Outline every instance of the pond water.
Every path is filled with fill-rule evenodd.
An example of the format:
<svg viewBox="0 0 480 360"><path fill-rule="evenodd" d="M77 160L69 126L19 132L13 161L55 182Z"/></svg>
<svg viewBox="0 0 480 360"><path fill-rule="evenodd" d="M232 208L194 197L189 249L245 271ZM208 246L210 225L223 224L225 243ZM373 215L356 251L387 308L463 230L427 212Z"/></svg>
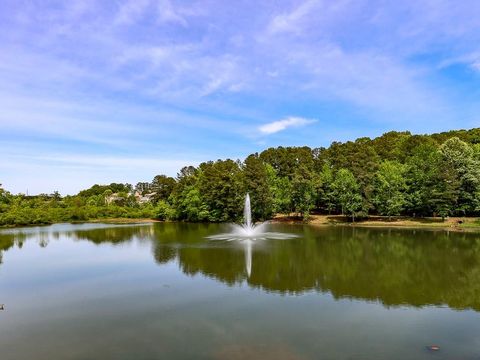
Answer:
<svg viewBox="0 0 480 360"><path fill-rule="evenodd" d="M140 225L60 224L47 227L0 230L0 303L5 304L5 310L0 312L0 356L2 360L45 359L370 359L480 359L480 234L447 231L282 225L271 225L271 231L298 234L297 238L264 240L251 243L236 241L212 241L206 237L228 231L226 225L206 224L157 223ZM428 350L431 345L439 345L440 351Z"/></svg>

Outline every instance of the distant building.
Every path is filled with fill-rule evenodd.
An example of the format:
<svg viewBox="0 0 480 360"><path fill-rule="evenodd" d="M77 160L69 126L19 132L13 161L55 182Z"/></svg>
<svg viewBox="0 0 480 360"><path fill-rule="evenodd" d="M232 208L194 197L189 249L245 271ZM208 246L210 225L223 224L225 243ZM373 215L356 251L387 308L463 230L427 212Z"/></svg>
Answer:
<svg viewBox="0 0 480 360"><path fill-rule="evenodd" d="M109 205L118 201L120 201L124 200L124 197L118 195L118 193L114 193L110 195L105 197L105 201L107 205Z"/></svg>
<svg viewBox="0 0 480 360"><path fill-rule="evenodd" d="M147 203L152 201L152 200L156 194L156 192L154 192L142 195L140 192L136 191L134 195L137 202L141 204Z"/></svg>
<svg viewBox="0 0 480 360"><path fill-rule="evenodd" d="M134 193L130 193L129 196L133 196L135 198L136 202L140 204L144 204L152 201L154 197L156 194L156 192L154 192L142 195L139 191L135 191ZM107 205L124 201L127 199L125 197L121 196L120 197L118 193L114 193L110 195L105 197L105 201Z"/></svg>

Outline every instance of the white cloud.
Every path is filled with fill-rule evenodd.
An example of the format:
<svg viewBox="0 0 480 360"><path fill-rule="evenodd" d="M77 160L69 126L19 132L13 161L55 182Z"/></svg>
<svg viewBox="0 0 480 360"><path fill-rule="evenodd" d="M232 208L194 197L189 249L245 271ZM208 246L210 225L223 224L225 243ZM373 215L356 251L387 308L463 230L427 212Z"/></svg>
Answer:
<svg viewBox="0 0 480 360"><path fill-rule="evenodd" d="M119 10L115 17L114 24L121 25L130 25L138 21L145 16L148 10L152 10L152 6L155 6L158 18L157 19L159 23L175 23L185 27L188 25L187 21L175 8L169 0L128 0L121 5Z"/></svg>
<svg viewBox="0 0 480 360"><path fill-rule="evenodd" d="M319 5L320 2L317 0L307 0L292 11L288 13L281 14L274 17L268 26L268 32L271 34L286 32L298 32L301 26L300 25L304 18L310 14L315 7Z"/></svg>
<svg viewBox="0 0 480 360"><path fill-rule="evenodd" d="M480 11L480 2L461 6L452 1L398 2L372 5L364 0L305 0L274 5L266 1L252 14L253 1L238 2L233 7L228 2L159 0L120 0L113 2L73 0L64 6L11 6L7 31L0 31L1 50L0 55L0 152L3 156L6 149L28 155L50 151L56 155L64 150L90 158L89 153L96 155L94 171L84 171L84 159L71 158L75 176L64 170L65 166L54 163L55 177L44 167L44 189L49 189L47 175L66 185L83 170L86 185L93 181L89 176L100 168L109 169L97 179L137 175L123 169L138 165L146 173L150 167L164 168L153 160L136 160L150 154L171 154L183 149L191 154L207 150L211 158L225 155L225 143L235 142L234 151L251 152L251 139L263 147L268 135L315 121L298 117L280 118L286 109L309 108L319 118L326 118L332 108L338 121L325 124L329 131L297 139L310 144L371 134L393 128L424 132L448 128L459 123L477 125L478 108L471 93L459 100L464 87L447 86L442 68L457 63L480 71L480 32L480 17L471 15ZM32 181L26 164L22 175L9 174L11 183ZM105 156L119 152L133 156L124 163ZM18 166L17 159L3 157L0 166ZM436 57L439 48L447 49L442 56ZM297 116L309 116L298 109ZM121 170L112 174L112 166ZM43 164L48 160L33 159Z"/></svg>
<svg viewBox="0 0 480 360"><path fill-rule="evenodd" d="M134 22L143 15L148 6L150 2L149 0L129 0L122 4L114 20L114 24L130 24Z"/></svg>
<svg viewBox="0 0 480 360"><path fill-rule="evenodd" d="M185 27L187 26L187 22L184 17L180 16L175 10L173 6L169 0L160 0L158 3L159 18L161 22L170 22L179 24Z"/></svg>
<svg viewBox="0 0 480 360"><path fill-rule="evenodd" d="M315 122L316 120L299 117L287 117L287 118L279 120L269 123L263 125L259 127L260 133L268 135L273 134L284 130L291 127L299 127L307 125Z"/></svg>
<svg viewBox="0 0 480 360"><path fill-rule="evenodd" d="M480 60L479 60L472 62L470 66L472 66L470 67L476 71L479 71L480 73Z"/></svg>

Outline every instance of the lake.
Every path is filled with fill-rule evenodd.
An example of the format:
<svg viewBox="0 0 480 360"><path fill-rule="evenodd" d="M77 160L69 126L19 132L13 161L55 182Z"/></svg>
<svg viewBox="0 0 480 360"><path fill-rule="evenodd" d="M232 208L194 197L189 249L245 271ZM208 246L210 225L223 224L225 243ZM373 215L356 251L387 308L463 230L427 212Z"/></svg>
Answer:
<svg viewBox="0 0 480 360"><path fill-rule="evenodd" d="M0 230L0 303L5 304L5 310L0 312L0 356L2 360L43 359L339 359L480 359L480 234L429 230L341 227L320 227L297 225L271 225L272 231L296 234L297 238L260 240L249 244L239 241L212 241L206 237L228 231L227 225L209 224L157 223L140 225L72 224ZM430 345L439 345L440 351L430 351Z"/></svg>

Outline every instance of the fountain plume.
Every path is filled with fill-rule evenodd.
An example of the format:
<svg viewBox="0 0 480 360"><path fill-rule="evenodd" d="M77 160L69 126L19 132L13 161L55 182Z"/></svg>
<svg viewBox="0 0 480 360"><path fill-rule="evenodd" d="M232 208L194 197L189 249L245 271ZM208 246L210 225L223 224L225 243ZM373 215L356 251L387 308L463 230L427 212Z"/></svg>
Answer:
<svg viewBox="0 0 480 360"><path fill-rule="evenodd" d="M296 235L286 233L272 232L265 231L269 222L265 222L257 224L253 223L252 218L250 197L248 192L245 197L244 208L244 220L243 224L231 224L231 232L211 236L207 237L212 240L224 240L228 241L243 240L255 240L278 239L287 239L296 237Z"/></svg>
<svg viewBox="0 0 480 360"><path fill-rule="evenodd" d="M264 222L259 224L253 224L252 219L250 197L248 192L245 197L244 208L244 221L242 225L234 224L231 225L232 229L230 233L225 233L209 236L208 239L213 240L236 241L240 241L245 248L245 266L247 274L247 277L250 277L252 269L252 248L254 241L272 239L288 239L296 237L298 235L293 234L265 231L268 224L268 222Z"/></svg>
<svg viewBox="0 0 480 360"><path fill-rule="evenodd" d="M244 224L247 229L251 229L252 228L251 211L251 206L249 193L247 193L245 198L244 211Z"/></svg>

